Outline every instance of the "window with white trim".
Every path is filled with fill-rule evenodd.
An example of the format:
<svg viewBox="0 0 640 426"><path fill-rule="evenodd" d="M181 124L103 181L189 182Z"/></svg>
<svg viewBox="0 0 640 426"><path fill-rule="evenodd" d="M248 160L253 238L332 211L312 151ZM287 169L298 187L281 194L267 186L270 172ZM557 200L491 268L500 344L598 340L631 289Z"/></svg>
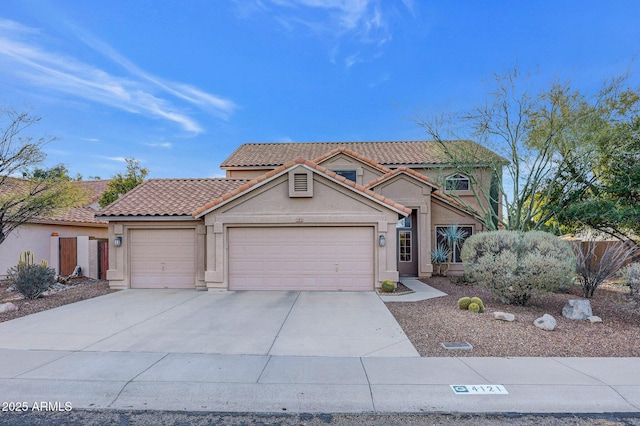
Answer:
<svg viewBox="0 0 640 426"><path fill-rule="evenodd" d="M469 178L461 174L457 173L450 176L445 179L445 189L448 190L462 191L466 191L470 189L470 182Z"/></svg>
<svg viewBox="0 0 640 426"><path fill-rule="evenodd" d="M464 234L463 238L459 242L454 245L453 250L452 263L462 263L461 254L461 250L465 240L473 234L473 226L457 226ZM448 247L447 241L444 235L442 235L445 230L451 226L436 226L436 246Z"/></svg>
<svg viewBox="0 0 640 426"><path fill-rule="evenodd" d="M400 263L401 262L412 262L412 244L411 237L412 231L398 231L399 244L399 248L398 253Z"/></svg>

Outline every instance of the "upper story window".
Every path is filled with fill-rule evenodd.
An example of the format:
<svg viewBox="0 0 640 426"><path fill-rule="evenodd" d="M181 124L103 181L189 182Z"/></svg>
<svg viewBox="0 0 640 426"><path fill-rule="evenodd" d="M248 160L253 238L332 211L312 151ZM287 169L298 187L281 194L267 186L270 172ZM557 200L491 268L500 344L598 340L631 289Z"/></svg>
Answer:
<svg viewBox="0 0 640 426"><path fill-rule="evenodd" d="M466 191L470 189L470 183L469 178L461 174L455 174L450 176L445 179L445 189L447 190Z"/></svg>
<svg viewBox="0 0 640 426"><path fill-rule="evenodd" d="M356 170L335 170L334 172L339 175L344 177L345 178L354 182L358 181L357 180L357 175Z"/></svg>

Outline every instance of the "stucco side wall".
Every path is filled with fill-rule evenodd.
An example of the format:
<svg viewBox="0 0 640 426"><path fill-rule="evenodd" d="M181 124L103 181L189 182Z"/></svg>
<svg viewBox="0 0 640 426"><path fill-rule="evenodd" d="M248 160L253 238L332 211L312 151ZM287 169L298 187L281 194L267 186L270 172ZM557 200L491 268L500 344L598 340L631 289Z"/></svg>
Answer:
<svg viewBox="0 0 640 426"><path fill-rule="evenodd" d="M437 200L432 201L432 223L431 236L432 246L429 251L436 249L436 228L439 226L449 226L453 225L470 226L473 228L473 234L484 231L485 229L479 221L472 216L464 213L455 208ZM449 275L461 275L464 271L463 265L460 263L451 263L449 270Z"/></svg>
<svg viewBox="0 0 640 426"><path fill-rule="evenodd" d="M269 171L274 169L275 167L270 168L261 169L253 170L226 170L226 178L243 179L253 179L264 174Z"/></svg>
<svg viewBox="0 0 640 426"><path fill-rule="evenodd" d="M0 246L0 277L4 277L9 268L16 265L18 261L20 253L29 250L34 253L34 260L37 264L42 260L46 260L50 267L54 268L58 273L58 252L57 247L52 247L51 240L52 233L58 233L60 237L71 237L86 236L96 238L107 238L107 227L87 227L63 225L37 224L27 224L19 227L16 231L12 232ZM80 248L77 249L80 257Z"/></svg>
<svg viewBox="0 0 640 426"><path fill-rule="evenodd" d="M431 197L432 187L414 178L401 174L373 188L374 191L403 205L417 211L418 229L417 255L418 257L418 273L419 277L428 277L432 275L433 271L433 266L430 260L432 228Z"/></svg>
<svg viewBox="0 0 640 426"><path fill-rule="evenodd" d="M356 184L364 185L374 180L383 174L381 171L364 162L358 160L350 156L342 154L338 154L319 163L321 166L333 171L344 170L355 170L357 177Z"/></svg>
<svg viewBox="0 0 640 426"><path fill-rule="evenodd" d="M374 231L374 237L371 243L374 248L374 278L376 287L380 287L382 281L389 279L395 281L399 279L395 258L396 237L395 228L398 217L398 213L353 191L314 173L313 178L313 197L289 198L288 179L286 174L209 213L204 217L207 231L207 252L205 279L207 288L211 290L227 290L229 284L228 269L228 231L229 227L263 226L310 227L333 226L371 226ZM387 239L384 247L379 247L378 240L381 234Z"/></svg>
<svg viewBox="0 0 640 426"><path fill-rule="evenodd" d="M205 286L204 280L206 251L206 239L204 221L200 220L186 221L174 221L150 220L148 221L125 221L117 222L111 221L108 228L109 248L109 268L107 272L107 277L110 287L116 289L123 289L130 288L130 231L136 229L195 229L196 251L195 267L196 277L195 288L204 290ZM114 239L119 236L122 237L122 244L119 248L114 245Z"/></svg>
<svg viewBox="0 0 640 426"><path fill-rule="evenodd" d="M478 185L473 185L473 180L470 181L479 195L480 193L480 199L485 207L488 205L482 191L486 192L488 198L491 181L491 176L490 169L486 168L476 168L474 175ZM445 179L450 176L457 173L456 169L444 167L439 167L437 168L416 168L414 170L428 177L441 185L444 185ZM481 211L479 202L472 189L465 191L444 191L451 195L459 197L466 204L479 211Z"/></svg>

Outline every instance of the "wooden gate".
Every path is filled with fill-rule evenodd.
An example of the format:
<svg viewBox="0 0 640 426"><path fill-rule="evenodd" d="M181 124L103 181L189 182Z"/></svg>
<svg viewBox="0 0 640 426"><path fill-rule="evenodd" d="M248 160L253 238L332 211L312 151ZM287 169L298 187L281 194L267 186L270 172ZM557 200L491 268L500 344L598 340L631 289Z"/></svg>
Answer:
<svg viewBox="0 0 640 426"><path fill-rule="evenodd" d="M72 274L77 264L77 238L74 237L70 238L59 238L59 257L60 269L59 274L63 276L67 276Z"/></svg>
<svg viewBox="0 0 640 426"><path fill-rule="evenodd" d="M106 273L109 267L108 240L100 240L96 243L98 243L98 279L106 279Z"/></svg>

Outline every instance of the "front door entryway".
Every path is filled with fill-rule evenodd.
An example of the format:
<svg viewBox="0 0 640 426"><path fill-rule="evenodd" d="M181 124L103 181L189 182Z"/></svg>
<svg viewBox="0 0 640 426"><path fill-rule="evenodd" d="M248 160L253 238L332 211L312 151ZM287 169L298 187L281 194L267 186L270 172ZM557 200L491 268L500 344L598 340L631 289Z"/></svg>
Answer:
<svg viewBox="0 0 640 426"><path fill-rule="evenodd" d="M398 221L397 228L397 255L398 271L401 276L418 276L418 268L417 231L417 210L412 210L410 215Z"/></svg>

